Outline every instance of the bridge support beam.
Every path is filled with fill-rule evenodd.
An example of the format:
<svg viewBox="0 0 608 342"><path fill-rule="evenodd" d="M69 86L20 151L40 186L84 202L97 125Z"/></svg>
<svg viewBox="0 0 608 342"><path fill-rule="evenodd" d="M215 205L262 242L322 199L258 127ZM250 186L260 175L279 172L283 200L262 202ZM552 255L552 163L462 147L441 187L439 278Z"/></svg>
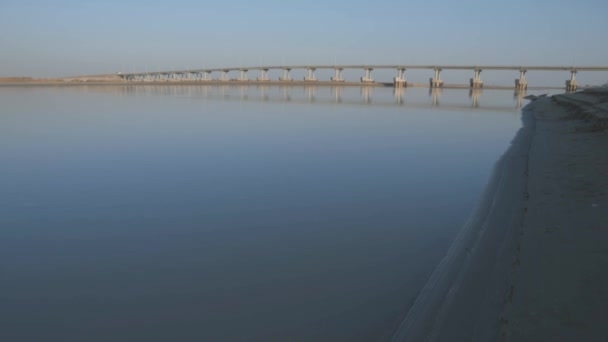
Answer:
<svg viewBox="0 0 608 342"><path fill-rule="evenodd" d="M268 74L269 69L260 69L261 73L257 80L267 82L265 81L270 81Z"/></svg>
<svg viewBox="0 0 608 342"><path fill-rule="evenodd" d="M405 68L400 68L398 69L397 70L397 75L394 79L394 84L395 88L407 87L407 82L405 76Z"/></svg>
<svg viewBox="0 0 608 342"><path fill-rule="evenodd" d="M342 75L343 68L335 68L335 75L330 79L334 82L343 82L345 81Z"/></svg>
<svg viewBox="0 0 608 342"><path fill-rule="evenodd" d="M527 71L528 70L523 69L521 70L520 71L520 75L519 79L516 79L515 82L515 86L516 90L526 90L528 86L527 79L526 81L525 75Z"/></svg>
<svg viewBox="0 0 608 342"><path fill-rule="evenodd" d="M303 79L306 81L317 81L316 77L315 76L315 68L308 68L308 76L307 76Z"/></svg>
<svg viewBox="0 0 608 342"><path fill-rule="evenodd" d="M248 81L248 75L247 77L248 70L245 69L241 69L240 71L240 75L238 79L236 80L241 81Z"/></svg>
<svg viewBox="0 0 608 342"><path fill-rule="evenodd" d="M374 81L374 79L372 77L372 68L365 68L365 76L361 77L361 82L366 83L373 83Z"/></svg>
<svg viewBox="0 0 608 342"><path fill-rule="evenodd" d="M577 70L571 70L571 78L565 82L566 84L566 91L569 92L574 92L576 91L578 87L578 83L576 79L576 76Z"/></svg>
<svg viewBox="0 0 608 342"><path fill-rule="evenodd" d="M441 80L440 75L442 69L438 68L434 68L435 76L436 77L430 78L430 87L433 88L439 88L443 87L444 82Z"/></svg>
<svg viewBox="0 0 608 342"><path fill-rule="evenodd" d="M481 69L475 69L474 72L474 78L471 78L470 81L470 87L474 89L481 88L483 87L483 81L481 80L480 75L482 71Z"/></svg>
<svg viewBox="0 0 608 342"><path fill-rule="evenodd" d="M212 80L211 73L210 71L204 71L203 74L203 81L210 81Z"/></svg>
<svg viewBox="0 0 608 342"><path fill-rule="evenodd" d="M283 77L280 78L280 81L293 81L290 74L291 70L291 68L284 68L283 71Z"/></svg>

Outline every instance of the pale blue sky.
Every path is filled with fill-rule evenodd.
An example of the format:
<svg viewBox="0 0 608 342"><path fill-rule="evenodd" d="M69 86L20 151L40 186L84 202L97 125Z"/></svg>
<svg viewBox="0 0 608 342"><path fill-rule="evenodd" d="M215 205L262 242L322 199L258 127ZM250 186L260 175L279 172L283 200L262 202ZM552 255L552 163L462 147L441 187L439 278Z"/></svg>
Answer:
<svg viewBox="0 0 608 342"><path fill-rule="evenodd" d="M0 0L0 76L27 75L40 77L174 69L267 64L359 63L364 64L398 63L413 64L548 64L608 65L608 45L604 37L608 31L608 0L550 1L511 0L505 1L472 0L450 1L445 0L305 1L253 0L211 1L176 0L172 1L133 1L113 0L99 1L67 0Z"/></svg>

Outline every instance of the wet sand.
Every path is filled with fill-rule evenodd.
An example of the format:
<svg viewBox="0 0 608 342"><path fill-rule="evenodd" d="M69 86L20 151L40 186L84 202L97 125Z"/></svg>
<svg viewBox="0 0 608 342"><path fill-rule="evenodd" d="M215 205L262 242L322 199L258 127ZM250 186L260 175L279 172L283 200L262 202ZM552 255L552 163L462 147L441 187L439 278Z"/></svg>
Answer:
<svg viewBox="0 0 608 342"><path fill-rule="evenodd" d="M478 207L430 278L394 336L392 341L549 341L572 340L599 341L608 335L608 283L608 169L608 143L607 116L608 90L589 90L574 94L540 98L523 109L523 125L508 150L495 165L495 170Z"/></svg>

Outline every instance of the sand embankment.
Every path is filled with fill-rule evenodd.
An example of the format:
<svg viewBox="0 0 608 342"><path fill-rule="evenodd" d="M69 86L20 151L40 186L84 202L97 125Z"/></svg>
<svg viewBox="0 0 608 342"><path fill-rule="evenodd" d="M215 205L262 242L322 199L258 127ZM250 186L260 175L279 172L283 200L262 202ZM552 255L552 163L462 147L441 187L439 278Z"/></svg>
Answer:
<svg viewBox="0 0 608 342"><path fill-rule="evenodd" d="M394 336L392 341L489 341L598 340L608 334L602 323L608 321L608 225L608 134L605 129L605 111L608 93L604 90L588 90L580 93L541 98L524 108L522 118L524 124L507 151L496 164L493 174L478 207L430 278Z"/></svg>
<svg viewBox="0 0 608 342"><path fill-rule="evenodd" d="M537 127L530 149L527 208L517 261L512 297L505 309L503 333L508 341L605 341L608 335L608 216L608 89L597 88L577 93L560 95L536 101L526 108L535 118Z"/></svg>

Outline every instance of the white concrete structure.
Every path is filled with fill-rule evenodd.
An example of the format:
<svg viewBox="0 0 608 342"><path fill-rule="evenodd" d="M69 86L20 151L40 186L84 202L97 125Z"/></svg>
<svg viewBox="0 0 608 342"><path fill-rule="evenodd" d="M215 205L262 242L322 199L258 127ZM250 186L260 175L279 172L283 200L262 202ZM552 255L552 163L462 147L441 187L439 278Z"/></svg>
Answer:
<svg viewBox="0 0 608 342"><path fill-rule="evenodd" d="M334 82L343 82L345 81L342 75L343 68L335 68L335 75L330 79Z"/></svg>
<svg viewBox="0 0 608 342"><path fill-rule="evenodd" d="M516 79L515 82L515 88L518 90L526 90L528 85L527 81L525 77L527 70L523 69L520 70L520 75L519 79Z"/></svg>
<svg viewBox="0 0 608 342"><path fill-rule="evenodd" d="M433 88L439 88L443 87L443 82L440 77L440 74L442 70L441 68L434 67L435 77L431 78L430 79L430 87Z"/></svg>
<svg viewBox="0 0 608 342"><path fill-rule="evenodd" d="M366 83L373 83L374 81L374 79L372 77L372 72L373 68L365 68L365 74L362 78L361 76L361 82Z"/></svg>
<svg viewBox="0 0 608 342"><path fill-rule="evenodd" d="M474 78L471 78L470 81L470 87L473 88L481 88L483 87L483 83L480 77L480 73L483 71L480 69L475 69L474 72Z"/></svg>
<svg viewBox="0 0 608 342"><path fill-rule="evenodd" d="M308 68L308 76L307 76L303 79L306 81L317 81L315 74L316 68Z"/></svg>

